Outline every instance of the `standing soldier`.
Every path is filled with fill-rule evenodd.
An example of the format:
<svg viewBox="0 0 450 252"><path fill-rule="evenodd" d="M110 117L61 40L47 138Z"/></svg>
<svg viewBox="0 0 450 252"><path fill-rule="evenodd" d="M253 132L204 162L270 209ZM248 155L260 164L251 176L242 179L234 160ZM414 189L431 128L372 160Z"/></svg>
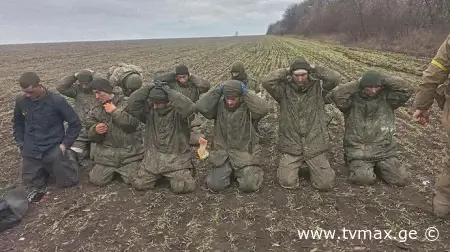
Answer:
<svg viewBox="0 0 450 252"><path fill-rule="evenodd" d="M257 133L258 123L268 112L268 104L253 91L247 91L247 86L239 80L228 80L215 89L211 90L197 102L196 106L197 110L207 118L215 120L213 134L213 150L208 159L212 165L212 169L206 180L206 186L213 191L219 191L223 190L230 185L232 173L235 176L239 184L239 188L244 192L252 192L259 189L263 181L263 177L264 173L261 167L259 137Z"/></svg>
<svg viewBox="0 0 450 252"><path fill-rule="evenodd" d="M353 183L362 185L366 185L374 183L376 179L374 168L378 168L382 179L388 183L399 186L405 186L409 181L409 173L398 158L395 136L395 110L406 103L413 93L413 87L400 78L393 76L383 76L379 73L375 71L370 70L365 72L358 81L353 81L337 87L328 95L338 108L344 115L345 123L344 146L345 158L349 168L349 180Z"/></svg>
<svg viewBox="0 0 450 252"><path fill-rule="evenodd" d="M194 110L194 104L190 99L179 92L171 89L168 85L163 85L157 80L156 85L153 83L145 84L138 90L133 93L129 98L127 111L145 124L144 142L145 150L144 158L137 174L132 184L135 189L140 190L144 190L153 189L157 180L164 177L169 178L172 191L176 193L186 193L194 191L196 187L196 183L193 174L193 166L189 143L189 125L186 119L190 117Z"/></svg>
<svg viewBox="0 0 450 252"><path fill-rule="evenodd" d="M82 70L80 72L66 76L59 81L59 85L56 88L58 92L67 97L74 99L74 107L77 114L80 119L83 126L81 131L77 139L71 149L76 152L79 165L83 168L87 168L89 165L89 160L91 148L91 143L87 137L87 133L85 129L86 121L86 116L90 109L98 103L89 85L93 79L93 72L90 70Z"/></svg>
<svg viewBox="0 0 450 252"><path fill-rule="evenodd" d="M244 83L244 85L246 85L249 90L253 90L255 93L260 94L261 90L260 86L255 79L246 72L243 62L239 61L235 61L232 66L231 69L231 79L240 81Z"/></svg>
<svg viewBox="0 0 450 252"><path fill-rule="evenodd" d="M312 184L316 188L320 190L329 190L334 186L335 174L328 161L326 153L329 149L329 138L326 119L324 96L330 91L337 86L340 80L340 73L320 66L313 67L302 57L292 62L288 69L282 68L268 74L261 84L267 91L280 105L279 127L279 139L278 148L282 154L277 172L277 176L280 184L283 188L293 189L299 187L299 168L308 168Z"/></svg>
<svg viewBox="0 0 450 252"><path fill-rule="evenodd" d="M118 64L110 67L108 71L106 76L109 81L114 88L119 87L121 88L124 95L128 97L132 94L131 93L138 89L142 86L143 80L143 72L141 68L135 65L122 63Z"/></svg>
<svg viewBox="0 0 450 252"><path fill-rule="evenodd" d="M61 187L68 187L73 186L78 183L78 168L76 164L76 157L72 150L70 149L80 133L82 126L80 120L75 111L62 96L57 93L52 92L43 87L37 74L33 72L26 72L18 80L24 94L17 97L14 109L13 122L13 135L23 159L22 172L22 180L24 185L30 189L37 189L46 185L50 177L54 178L57 185ZM65 131L64 122L69 124Z"/></svg>
<svg viewBox="0 0 450 252"><path fill-rule="evenodd" d="M443 83L447 80L450 73L450 35L440 47L432 61L424 72L422 77L423 83L419 85L414 104L415 110L413 117L418 122L423 125L427 124L429 120L429 111L435 99L439 107L443 110L442 119L442 125L448 137L448 145L450 145L450 89L449 85ZM447 155L446 165L436 182L436 194L433 200L433 207L435 215L439 217L445 218L449 217L450 209L450 158L448 153ZM449 150L450 146L447 146L447 153Z"/></svg>
<svg viewBox="0 0 450 252"><path fill-rule="evenodd" d="M210 89L211 85L208 81L198 76L191 73L186 65L178 65L175 70L175 73L167 73L156 77L155 80L165 82L173 89L181 93L195 103L199 100L201 94L206 93ZM200 127L204 121L196 112L187 119L191 129L189 144L194 146L199 144L199 139L205 136L201 132Z"/></svg>
<svg viewBox="0 0 450 252"><path fill-rule="evenodd" d="M142 134L139 128L140 121L124 111L127 105L127 98L122 94L113 92L113 87L107 79L103 78L95 78L91 84L95 97L99 100L99 104L92 109L87 116L86 121L86 127L89 139L96 143L96 150L94 156L94 161L95 165L89 174L89 178L92 183L98 186L105 186L113 180L115 174L118 173L126 184L131 184L135 174L143 157Z"/></svg>

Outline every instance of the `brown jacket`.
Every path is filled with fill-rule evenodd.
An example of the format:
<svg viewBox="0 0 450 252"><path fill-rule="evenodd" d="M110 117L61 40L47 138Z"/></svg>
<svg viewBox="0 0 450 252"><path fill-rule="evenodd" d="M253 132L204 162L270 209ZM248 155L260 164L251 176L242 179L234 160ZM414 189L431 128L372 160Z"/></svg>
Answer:
<svg viewBox="0 0 450 252"><path fill-rule="evenodd" d="M447 80L450 73L450 37L449 35L440 47L437 53L427 68L423 73L422 82L419 86L415 99L414 107L417 109L428 110L432 105L435 99L439 106L443 111L442 120L444 129L450 133L450 86L447 84L442 84Z"/></svg>

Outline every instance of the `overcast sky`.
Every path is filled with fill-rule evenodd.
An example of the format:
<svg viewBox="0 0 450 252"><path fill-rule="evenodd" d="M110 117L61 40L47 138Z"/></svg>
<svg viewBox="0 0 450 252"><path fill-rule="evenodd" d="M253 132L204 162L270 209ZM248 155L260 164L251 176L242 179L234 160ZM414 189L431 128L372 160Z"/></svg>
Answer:
<svg viewBox="0 0 450 252"><path fill-rule="evenodd" d="M106 40L152 38L218 36L226 36L233 35L236 30L241 35L265 34L268 24L280 19L285 7L296 0L0 0L1 4L0 13L0 44L13 43L94 40Z"/></svg>

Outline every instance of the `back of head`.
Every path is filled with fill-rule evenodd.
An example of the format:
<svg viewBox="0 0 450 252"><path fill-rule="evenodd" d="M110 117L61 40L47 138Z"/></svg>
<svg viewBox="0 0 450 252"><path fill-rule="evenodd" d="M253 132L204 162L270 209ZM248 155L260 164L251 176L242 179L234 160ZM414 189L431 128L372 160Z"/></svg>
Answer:
<svg viewBox="0 0 450 252"><path fill-rule="evenodd" d="M138 89L142 86L143 82L143 81L140 75L135 73L128 75L125 80L124 87L129 90L132 91L134 91Z"/></svg>
<svg viewBox="0 0 450 252"><path fill-rule="evenodd" d="M26 88L30 86L36 87L37 86L40 84L40 79L38 75L34 72L25 72L24 75L23 73L19 79L19 83L22 88Z"/></svg>
<svg viewBox="0 0 450 252"><path fill-rule="evenodd" d="M93 78L92 73L90 71L86 70L83 70L79 72L77 76L78 82L81 84L88 84L92 82Z"/></svg>

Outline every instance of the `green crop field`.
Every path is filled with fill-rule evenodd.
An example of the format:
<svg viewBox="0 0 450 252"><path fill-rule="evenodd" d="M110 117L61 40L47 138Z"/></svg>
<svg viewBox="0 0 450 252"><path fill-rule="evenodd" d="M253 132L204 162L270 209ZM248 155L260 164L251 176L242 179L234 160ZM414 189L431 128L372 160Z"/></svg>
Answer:
<svg viewBox="0 0 450 252"><path fill-rule="evenodd" d="M439 122L439 112L435 106L432 112L432 121L428 127L421 127L411 119L411 100L408 106L397 111L397 135L398 147L402 161L412 172L412 184L404 188L396 188L379 181L374 186L362 187L347 183L342 150L343 118L339 111L330 104L326 110L335 118L330 126L332 141L330 161L337 174L336 188L329 192L315 192L307 180L303 180L299 190L286 190L279 186L275 175L279 157L276 147L278 125L276 112L265 117L260 124L265 180L259 192L248 194L240 193L234 185L222 193L212 193L205 189L203 183L209 168L206 162L195 159L198 186L195 192L184 195L174 195L164 182L154 190L145 192L136 191L117 181L103 188L96 187L88 182L87 170L82 173L80 184L73 188L61 189L51 188L48 200L32 205L20 225L0 234L0 251L96 251L305 251L309 252L332 251L445 251L450 249L449 223L433 217L431 207L434 180L444 165L446 141ZM276 68L286 67L296 56L304 56L313 64L326 66L341 72L343 83L358 78L363 71L372 68L404 78L416 87L420 82L420 76L430 60L405 55L354 48L295 38L263 36L209 38L70 43L0 46L0 97L1 103L0 148L2 160L0 167L0 193L19 182L19 173L21 161L13 142L11 122L14 99L21 92L17 80L24 71L36 71L51 90L64 75L88 68L104 74L113 63L122 62L135 64L145 69L149 81L155 73L174 70L177 63L187 63L193 73L206 78L216 85L229 77L229 70L234 60L242 60L251 74L259 79ZM336 230L336 239L299 239L298 230ZM359 237L344 239L339 231L343 228L350 230L372 230L372 237L361 231ZM428 227L436 227L440 234L436 241L428 241L424 235ZM376 230L391 230L391 239L381 236L376 236ZM211 139L212 122L208 121L204 126L207 139ZM405 242L400 235L413 230L418 232Z"/></svg>

